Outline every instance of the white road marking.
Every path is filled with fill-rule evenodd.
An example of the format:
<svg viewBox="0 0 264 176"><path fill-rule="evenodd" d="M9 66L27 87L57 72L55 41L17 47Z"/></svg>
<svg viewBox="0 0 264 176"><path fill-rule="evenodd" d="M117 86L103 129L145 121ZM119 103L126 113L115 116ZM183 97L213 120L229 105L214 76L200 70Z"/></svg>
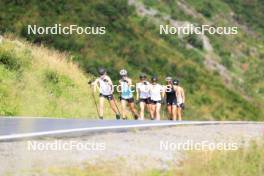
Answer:
<svg viewBox="0 0 264 176"><path fill-rule="evenodd" d="M125 125L115 125L111 126L93 127L83 128L67 129L61 130L45 131L41 132L25 133L18 134L6 135L0 136L0 140L8 140L26 138L41 136L53 135L58 134L62 134L78 132L79 132L100 131L118 129L140 128L155 127L171 126L188 125L204 125L223 124L263 124L264 126L264 122L241 121L188 121L185 121L181 122L176 122L156 123L152 123L146 124L148 123L143 124Z"/></svg>

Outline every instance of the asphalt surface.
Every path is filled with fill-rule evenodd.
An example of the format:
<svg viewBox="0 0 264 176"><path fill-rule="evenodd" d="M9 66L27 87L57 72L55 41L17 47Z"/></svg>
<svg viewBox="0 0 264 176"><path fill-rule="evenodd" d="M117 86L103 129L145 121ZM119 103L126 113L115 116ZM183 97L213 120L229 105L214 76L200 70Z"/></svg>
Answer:
<svg viewBox="0 0 264 176"><path fill-rule="evenodd" d="M13 140L17 139L37 137L44 136L62 136L83 135L87 135L91 134L95 132L114 131L125 131L132 128L144 128L163 127L181 125L196 125L211 124L215 124L230 123L228 124L237 123L258 123L256 122L249 122L215 121L182 121L178 122L165 120L163 121L150 121L120 120L98 120L76 119L68 119L46 118L37 118L29 117L31 118L13 117L0 117L0 140Z"/></svg>

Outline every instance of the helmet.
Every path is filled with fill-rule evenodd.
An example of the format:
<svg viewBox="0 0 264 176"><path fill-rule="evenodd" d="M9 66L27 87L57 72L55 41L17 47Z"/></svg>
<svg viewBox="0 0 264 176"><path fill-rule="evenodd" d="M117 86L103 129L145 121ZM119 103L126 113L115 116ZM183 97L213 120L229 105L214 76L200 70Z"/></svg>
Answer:
<svg viewBox="0 0 264 176"><path fill-rule="evenodd" d="M172 81L172 77L168 76L167 78L166 76L166 81Z"/></svg>
<svg viewBox="0 0 264 176"><path fill-rule="evenodd" d="M173 80L173 85L179 85L179 80Z"/></svg>
<svg viewBox="0 0 264 176"><path fill-rule="evenodd" d="M157 80L158 80L156 76L153 76L151 79L152 82L157 82Z"/></svg>
<svg viewBox="0 0 264 176"><path fill-rule="evenodd" d="M103 68L99 68L98 71L98 72L100 75L104 75L106 72L107 71Z"/></svg>
<svg viewBox="0 0 264 176"><path fill-rule="evenodd" d="M121 70L120 70L119 74L120 72L120 76L126 76L127 74L127 70L123 69Z"/></svg>
<svg viewBox="0 0 264 176"><path fill-rule="evenodd" d="M141 79L146 79L147 76L145 75L147 74L141 73L139 77Z"/></svg>

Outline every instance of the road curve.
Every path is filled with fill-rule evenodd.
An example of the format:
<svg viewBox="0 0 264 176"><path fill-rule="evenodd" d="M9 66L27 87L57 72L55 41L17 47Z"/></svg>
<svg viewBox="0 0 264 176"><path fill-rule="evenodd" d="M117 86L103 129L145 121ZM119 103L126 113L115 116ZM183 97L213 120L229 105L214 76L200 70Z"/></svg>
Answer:
<svg viewBox="0 0 264 176"><path fill-rule="evenodd" d="M48 118L42 117L0 117L0 141L16 140L28 138L47 137L45 136L54 137L70 137L77 136L90 135L95 133L110 132L122 132L127 131L131 129L143 129L161 127L179 126L186 125L204 125L227 124L264 124L264 122L244 121L170 121L166 120L162 121L153 121L147 120L143 121L127 120L99 120L77 119Z"/></svg>

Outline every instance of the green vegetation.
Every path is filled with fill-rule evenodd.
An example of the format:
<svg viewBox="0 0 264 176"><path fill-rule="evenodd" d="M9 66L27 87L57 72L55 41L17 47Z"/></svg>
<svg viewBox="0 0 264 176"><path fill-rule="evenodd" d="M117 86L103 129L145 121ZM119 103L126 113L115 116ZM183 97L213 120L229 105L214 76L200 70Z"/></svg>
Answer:
<svg viewBox="0 0 264 176"><path fill-rule="evenodd" d="M135 7L128 5L126 0L93 1L89 0L77 1L55 1L49 0L40 2L36 0L11 1L3 0L0 4L0 31L6 33L13 33L22 37L33 43L42 44L48 47L67 52L71 54L70 60L78 64L85 73L96 75L96 69L100 66L105 66L116 84L117 82L119 69L126 68L129 72L130 76L137 80L139 73L144 72L149 75L156 74L162 83L165 76L170 75L179 78L186 90L187 100L185 115L187 119L213 119L222 120L226 119L233 120L263 120L264 114L263 110L264 100L262 90L264 86L262 79L264 62L260 58L264 55L263 42L246 35L247 31L242 30L237 36L226 37L220 36L208 36L220 63L224 65L236 79L232 83L226 84L224 78L220 77L218 73L209 71L204 64L205 53L201 42L195 35L180 39L175 36L160 36L157 26L147 17L142 17L136 14ZM4 110L3 115L10 114L20 115L29 114L52 116L89 116L97 111L89 109L81 113L83 105L69 113L64 110L70 106L66 106L60 110L56 110L61 106L60 97L69 103L77 104L78 100L73 95L66 93L78 90L89 93L87 87L78 87L69 76L46 68L41 70L36 73L41 74L37 81L41 80L41 89L36 97L41 98L42 92L49 92L52 96L50 100L55 110L47 107L46 112L38 109L28 108L28 112L18 110L22 106L14 103L7 97L0 103ZM205 18L203 19L188 14L178 5L176 0L156 1L142 1L147 8L154 8L160 12L158 15L168 14L174 19L184 21L191 21L199 24L214 21L218 25L232 25L233 22L230 13L235 3L230 3L218 0L211 1L207 0L188 0L185 5L194 9ZM51 26L58 23L63 25L76 24L82 26L107 26L107 35L94 36L76 35L67 36L61 35L27 35L25 27L29 24L40 26ZM0 62L11 67L21 67L20 64L8 59L9 56L3 56ZM252 8L247 12L255 14L260 7ZM243 20L244 16L240 14L248 9L244 8L237 12ZM0 94L11 94L12 90L3 90ZM193 45L194 49L185 48L188 43ZM243 64L248 64L248 70L243 70ZM18 76L11 71L10 76ZM10 103L14 105L10 108L6 108ZM32 103L37 102L28 102L27 107ZM254 23L261 23L260 19ZM256 18L262 18L259 14ZM32 86L32 90L37 89Z"/></svg>
<svg viewBox="0 0 264 176"><path fill-rule="evenodd" d="M235 13L235 17L238 21L239 22L249 25L251 28L258 31L260 35L264 36L264 26L263 22L264 14L264 2L261 0L253 0L249 1L245 0L224 0L225 2L229 4L232 9Z"/></svg>
<svg viewBox="0 0 264 176"><path fill-rule="evenodd" d="M0 115L11 116L21 115L24 116L41 116L64 117L83 117L95 118L97 117L93 102L91 93L87 84L88 78L76 65L71 62L67 61L67 55L41 47L34 47L27 43L16 40L5 39L3 43L0 46L0 98ZM108 117L111 117L112 114L107 111Z"/></svg>
<svg viewBox="0 0 264 176"><path fill-rule="evenodd" d="M183 162L181 167L178 169L173 169L165 175L187 175L185 176L210 175L220 176L227 175L238 176L242 175L247 176L255 175L256 176L260 176L264 174L264 146L263 142L259 144L253 141L248 148L242 148L236 151L223 151L201 152L196 152L190 153L187 160Z"/></svg>

